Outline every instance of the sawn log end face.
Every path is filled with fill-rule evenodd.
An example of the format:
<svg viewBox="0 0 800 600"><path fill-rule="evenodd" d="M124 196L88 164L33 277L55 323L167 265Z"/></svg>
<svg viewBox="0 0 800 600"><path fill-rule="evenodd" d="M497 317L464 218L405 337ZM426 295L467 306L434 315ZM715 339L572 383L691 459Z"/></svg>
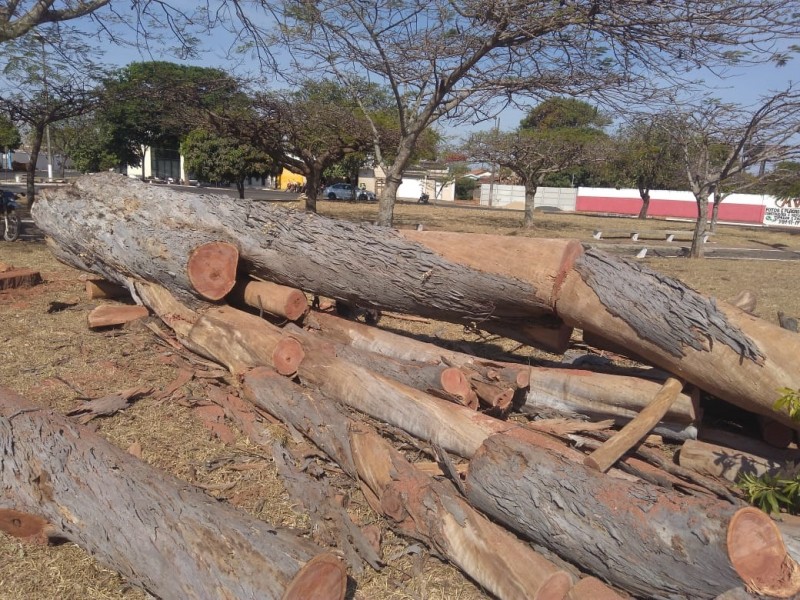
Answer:
<svg viewBox="0 0 800 600"><path fill-rule="evenodd" d="M776 525L768 515L753 507L747 507L736 512L730 521L727 534L727 547L732 566L748 588L758 594L780 598L791 598L800 592L800 567L787 553L781 534Z"/></svg>
<svg viewBox="0 0 800 600"><path fill-rule="evenodd" d="M334 555L325 553L316 556L299 571L286 590L282 600L342 600L345 596L347 581L346 570L341 560Z"/></svg>
<svg viewBox="0 0 800 600"><path fill-rule="evenodd" d="M187 272L189 280L197 293L203 298L214 301L221 300L232 290L236 283L236 277L239 255L238 248L231 243L219 241L199 245L190 254L187 264Z"/></svg>

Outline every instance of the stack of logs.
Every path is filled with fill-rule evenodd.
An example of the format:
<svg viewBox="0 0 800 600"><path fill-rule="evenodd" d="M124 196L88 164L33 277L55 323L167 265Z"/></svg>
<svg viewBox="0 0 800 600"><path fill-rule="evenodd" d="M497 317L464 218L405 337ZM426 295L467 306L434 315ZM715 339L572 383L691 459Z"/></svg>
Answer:
<svg viewBox="0 0 800 600"><path fill-rule="evenodd" d="M571 241L392 230L331 220L260 203L241 203L228 198L178 193L110 174L81 177L73 186L43 193L32 214L60 260L119 285L170 327L183 347L220 363L240 378L242 397L303 433L360 485L371 506L400 533L421 540L498 598L640 598L790 597L800 592L799 543L792 528L744 505L731 484L739 468L785 469L784 461L749 448L749 454L697 442L698 390L758 414L780 430L794 431L797 423L773 406L781 388L800 389L800 338L632 262L611 257ZM119 508L147 518L109 515L112 521L137 520L145 532L156 529L165 554L183 557L162 583L147 553L91 539L83 525L90 502L69 500L68 487L89 486L107 512L109 483L94 487L84 470L111 471L112 482L145 478L144 467L93 438L98 448L76 474L80 428L4 393L0 401L7 428L0 431L3 477L16 469L32 488L14 498L7 489L0 494L2 506L44 519L38 528L77 540L134 581L163 597L188 596L193 568L208 571L201 584L239 598L259 568L275 576L258 597L343 597L344 567L321 549L270 528L272 539L240 515L226 514L224 532L206 511L214 509L176 480L149 487ZM547 368L479 358L308 308L307 293L371 309L382 309L465 324L559 353L567 349L574 327L599 346L620 349L655 368L632 374L599 373L575 368ZM441 470L436 478L414 465L362 419L343 409L344 405L423 440ZM176 509L172 502L186 501L199 512L165 542L158 520ZM642 441L653 431L672 440L685 440L678 465ZM241 550L216 556L196 549L208 535L224 536ZM71 454L57 475L47 470L44 457ZM6 437L29 449L31 457L10 452ZM527 422L507 417L519 409L541 418ZM555 413L586 415L601 422L552 417Z"/></svg>

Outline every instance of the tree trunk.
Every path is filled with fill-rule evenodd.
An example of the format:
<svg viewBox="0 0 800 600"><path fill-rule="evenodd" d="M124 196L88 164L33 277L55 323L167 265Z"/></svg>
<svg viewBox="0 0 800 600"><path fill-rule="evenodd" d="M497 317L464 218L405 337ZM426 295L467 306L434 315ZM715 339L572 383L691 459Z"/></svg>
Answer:
<svg viewBox="0 0 800 600"><path fill-rule="evenodd" d="M691 258L702 258L704 254L704 248L702 236L703 232L707 230L708 212L708 198L694 194L698 208L698 215L693 235L689 256Z"/></svg>
<svg viewBox="0 0 800 600"><path fill-rule="evenodd" d="M633 261L614 258L570 240L549 240L441 232L396 231L300 214L264 203L245 206L229 198L186 194L108 174L83 177L74 187L48 191L33 210L38 226L61 245L55 252L76 266L105 275L123 284L129 276L158 281L185 300L192 285L185 285L186 255L200 243L229 243L239 248L241 269L268 280L348 302L463 323L518 322L556 313L568 325L597 333L683 379L723 399L798 429L798 423L773 408L779 388L800 388L800 373L796 368L800 337L702 295Z"/></svg>
<svg viewBox="0 0 800 600"><path fill-rule="evenodd" d="M315 165L307 170L306 174L305 199L305 210L308 212L317 213L317 202L322 174L322 168Z"/></svg>
<svg viewBox="0 0 800 600"><path fill-rule="evenodd" d="M719 194L715 193L713 199L713 203L710 223L708 228L711 232L715 232L718 219L719 210L722 198Z"/></svg>
<svg viewBox="0 0 800 600"><path fill-rule="evenodd" d="M36 199L35 192L36 166L37 165L44 134L44 126L39 127L34 127L32 131L33 135L31 141L31 150L28 163L26 169L26 196L29 209L33 207Z"/></svg>
<svg viewBox="0 0 800 600"><path fill-rule="evenodd" d="M535 204L535 197L538 186L534 181L526 180L525 182L525 205L524 212L523 227L527 229L532 228L534 224Z"/></svg>
<svg viewBox="0 0 800 600"><path fill-rule="evenodd" d="M650 198L650 189L644 189L640 187L639 190L640 196L642 200L642 205L639 212L638 217L640 219L646 219L649 210Z"/></svg>
<svg viewBox="0 0 800 600"><path fill-rule="evenodd" d="M236 187L238 194L239 199L244 199L245 197L244 178L239 178L236 182Z"/></svg>
<svg viewBox="0 0 800 600"><path fill-rule="evenodd" d="M411 158L414 148L415 143L419 136L419 131L412 131L406 133L401 139L398 147L398 151L394 161L386 174L386 184L383 192L379 200L378 215L377 224L382 227L391 227L393 223L393 213L397 198L397 194L402 178L403 173Z"/></svg>
<svg viewBox="0 0 800 600"><path fill-rule="evenodd" d="M5 484L0 493L0 507L40 516L49 524L43 533L49 537L69 539L152 594L164 599L209 598L223 594L237 598L282 598L304 565L323 552L315 544L234 510L185 483L158 471L104 440L101 436L54 413L33 406L9 390L0 388L0 473ZM342 565L334 562L336 586L315 587L318 597L343 598L345 574ZM314 572L305 572L314 580Z"/></svg>

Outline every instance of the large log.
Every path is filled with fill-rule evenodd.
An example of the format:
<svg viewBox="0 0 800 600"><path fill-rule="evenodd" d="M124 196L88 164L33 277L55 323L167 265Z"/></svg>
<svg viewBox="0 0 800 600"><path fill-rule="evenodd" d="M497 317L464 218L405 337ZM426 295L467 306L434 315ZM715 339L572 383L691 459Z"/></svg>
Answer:
<svg viewBox="0 0 800 600"><path fill-rule="evenodd" d="M692 598L712 598L742 583L728 557L728 525L735 513L735 507L694 497L679 498L640 483L614 479L587 469L580 477L566 476L576 469L566 458L505 435L490 437L469 464L466 481L467 495L471 502L488 515L505 523L516 523L518 531L538 543L546 545L562 556L566 555L589 571L636 595L657 599ZM787 555L779 535L775 535L761 547L738 546L736 557L739 564L760 563L758 557L768 550L786 560L786 571L771 569L765 575L769 582L760 582L764 588L780 588L793 594L800 592L797 577L783 578L786 572L797 574L798 567ZM587 498L591 498L591 510L587 510Z"/></svg>
<svg viewBox="0 0 800 600"><path fill-rule="evenodd" d="M800 454L795 452L793 457L785 453L781 455L779 451L769 456L762 456L699 441L688 440L682 445L678 456L680 465L694 470L702 474L708 475L725 479L731 482L738 482L742 475L750 475L758 477L764 475L775 476L779 475L794 476L800 468Z"/></svg>
<svg viewBox="0 0 800 600"><path fill-rule="evenodd" d="M800 389L800 371L797 367L800 337L731 307L704 297L677 281L649 270L642 265L586 249L576 240L549 240L440 232L396 231L292 212L266 203L242 203L227 197L182 193L110 174L82 176L73 186L46 191L32 210L38 226L69 254L100 275L111 270L161 283L179 296L198 295L187 273L187 259L197 247L210 243L228 243L239 249L240 267L261 278L352 303L464 323L530 324L538 318L556 315L569 325L598 333L685 380L728 401L796 428L800 425L773 408L779 388Z"/></svg>
<svg viewBox="0 0 800 600"><path fill-rule="evenodd" d="M314 597L343 599L346 575L340 562L325 562L317 569L310 561L323 551L307 540L229 508L190 485L153 468L104 440L101 436L50 411L36 407L9 390L0 387L0 475L4 484L0 491L0 508L17 511L16 519L0 519L12 527L27 522L26 514L36 515L46 537L71 540L139 586L163 599L208 598L283 598L295 578L300 577L316 591Z"/></svg>

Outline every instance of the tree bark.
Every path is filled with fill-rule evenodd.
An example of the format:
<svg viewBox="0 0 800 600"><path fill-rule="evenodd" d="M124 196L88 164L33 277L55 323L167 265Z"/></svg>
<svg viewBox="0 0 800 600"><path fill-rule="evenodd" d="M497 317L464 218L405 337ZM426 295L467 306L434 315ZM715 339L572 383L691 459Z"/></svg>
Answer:
<svg viewBox="0 0 800 600"><path fill-rule="evenodd" d="M583 454L563 446L560 442L514 423L504 422L453 404L447 403L340 359L329 347L297 334L305 355L297 369L299 380L322 391L326 395L461 456L474 458L494 440L512 445L515 456L508 455L496 459L472 479L473 493L468 486L469 498L492 517L624 589L654 598L687 597L710 598L739 584L720 541L734 506L710 497L687 497L641 481L632 482L615 471L603 476L582 466ZM234 339L244 351L224 344L218 348L241 354L255 354L248 346L261 343L257 323L248 321L247 334ZM238 317L226 319L232 310L215 309L215 319L224 323L240 322ZM203 351L209 353L189 329L188 339ZM534 461L540 466L532 475L526 475L526 465ZM490 500L506 502L495 510ZM205 336L205 343L215 343L216 336ZM531 513L549 515L544 520L534 518ZM518 515L507 506L524 507ZM274 327L262 321L261 330ZM591 512L584 509L587 502L593 503ZM152 307L161 315L165 307ZM258 351L270 355L269 347ZM642 553L645 542L649 553ZM661 479L670 479L661 471Z"/></svg>
<svg viewBox="0 0 800 600"><path fill-rule="evenodd" d="M687 381L723 399L796 428L799 424L773 408L778 388L800 388L800 373L796 368L800 337L702 296L677 281L648 270L640 264L607 256L596 250L583 250L580 242L437 232L396 231L308 216L263 203L244 206L229 198L185 194L107 174L82 177L72 189L48 192L33 211L39 226L62 246L61 255L101 274L117 269L127 275L160 282L176 294L186 298L188 287L179 286L186 253L201 242L226 241L239 247L241 268L271 281L353 303L458 322L513 322L555 313L569 325L597 332Z"/></svg>
<svg viewBox="0 0 800 600"><path fill-rule="evenodd" d="M641 188L640 186L639 190L642 201L642 205L638 214L638 218L643 220L647 218L650 202L650 190Z"/></svg>
<svg viewBox="0 0 800 600"><path fill-rule="evenodd" d="M282 598L303 567L323 551L311 542L233 510L186 483L158 471L105 441L102 437L54 413L33 406L9 390L0 388L0 469L5 486L0 490L0 507L37 515L49 523L49 536L71 540L139 586L161 598L180 600L187 598ZM314 584L317 597L343 599L345 573L341 563L332 571L328 563L323 573L307 570L303 577L333 576L339 585L324 587Z"/></svg>
<svg viewBox="0 0 800 600"><path fill-rule="evenodd" d="M727 556L726 530L736 508L728 504L690 497L678 497L643 483L617 479L587 469L576 477L574 464L566 458L546 449L533 447L507 435L497 435L488 439L471 461L466 480L467 497L481 511L596 575L633 594L655 599L711 598L742 584Z"/></svg>

